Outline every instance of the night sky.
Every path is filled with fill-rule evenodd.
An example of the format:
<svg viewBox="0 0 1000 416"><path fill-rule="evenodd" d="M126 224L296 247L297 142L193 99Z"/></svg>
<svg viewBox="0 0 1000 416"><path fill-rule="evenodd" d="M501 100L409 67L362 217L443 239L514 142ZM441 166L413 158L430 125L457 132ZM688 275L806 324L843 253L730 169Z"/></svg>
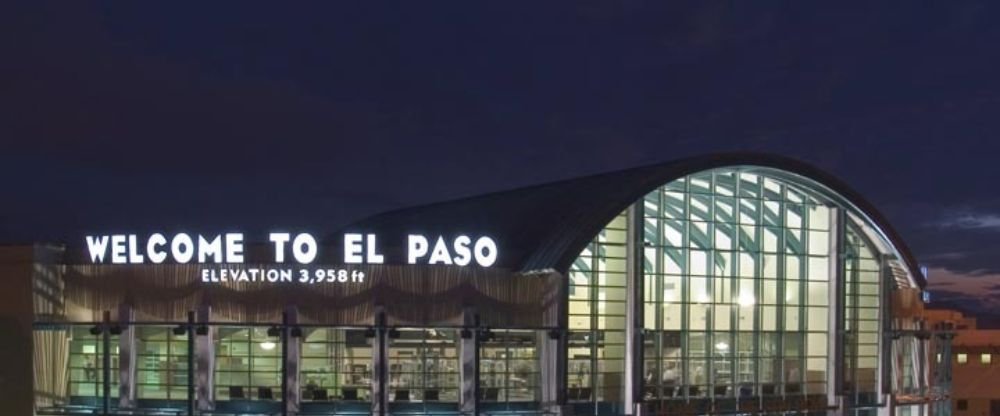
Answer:
<svg viewBox="0 0 1000 416"><path fill-rule="evenodd" d="M334 2L255 5L247 2L154 3L28 2L0 6L0 243L49 241L79 244L84 233L174 231L262 233L275 227L323 233L378 211L721 151L749 150L776 153L803 159L842 178L882 210L929 270L934 301L983 313L1000 307L1000 161L1000 10L997 2L890 3L855 9L817 9L815 3L699 2L686 5L664 2L475 2Z"/></svg>

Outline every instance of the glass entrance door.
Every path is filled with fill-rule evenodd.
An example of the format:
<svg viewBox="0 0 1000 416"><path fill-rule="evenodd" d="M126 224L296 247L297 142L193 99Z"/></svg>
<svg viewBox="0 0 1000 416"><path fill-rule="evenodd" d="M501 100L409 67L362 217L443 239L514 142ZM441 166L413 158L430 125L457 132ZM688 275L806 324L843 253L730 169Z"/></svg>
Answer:
<svg viewBox="0 0 1000 416"><path fill-rule="evenodd" d="M216 410L238 412L278 412L283 395L281 379L282 370L281 353L282 344L280 338L266 327L224 326L217 328L217 337L215 341L215 388Z"/></svg>
<svg viewBox="0 0 1000 416"><path fill-rule="evenodd" d="M300 380L302 407L303 412L315 413L354 412L365 412L370 409L372 377L372 338L366 336L364 329L309 328L303 330L303 336Z"/></svg>
<svg viewBox="0 0 1000 416"><path fill-rule="evenodd" d="M452 329L400 329L390 331L389 342L389 380L388 387L390 410L394 412L419 411L438 411L457 410L459 394L459 363L457 343L457 332Z"/></svg>
<svg viewBox="0 0 1000 416"><path fill-rule="evenodd" d="M535 331L515 330L494 330L480 342L480 383L481 401L485 409L511 410L536 409L540 401L540 371L538 351L538 338Z"/></svg>

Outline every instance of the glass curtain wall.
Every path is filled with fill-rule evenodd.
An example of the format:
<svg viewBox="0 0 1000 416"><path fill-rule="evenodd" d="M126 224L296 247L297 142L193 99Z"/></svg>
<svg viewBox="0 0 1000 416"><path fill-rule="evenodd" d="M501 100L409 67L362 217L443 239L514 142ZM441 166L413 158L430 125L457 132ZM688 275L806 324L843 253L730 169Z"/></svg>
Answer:
<svg viewBox="0 0 1000 416"><path fill-rule="evenodd" d="M390 333L389 342L389 400L394 409L405 409L407 403L421 403L423 408L430 404L439 405L445 403L452 407L457 406L459 393L459 366L456 331L452 329L400 329L397 336Z"/></svg>
<svg viewBox="0 0 1000 416"><path fill-rule="evenodd" d="M268 327L235 327L225 326L217 328L215 368L215 397L217 401L243 401L247 400L266 401L281 401L281 344L279 336L268 336Z"/></svg>
<svg viewBox="0 0 1000 416"><path fill-rule="evenodd" d="M70 404L93 406L101 406L104 395L104 362L103 358L104 350L103 333L94 334L91 326L73 325L70 330L69 347L69 388ZM108 380L113 406L117 406L119 375L119 336L111 335L109 352L110 358L110 376Z"/></svg>
<svg viewBox="0 0 1000 416"><path fill-rule="evenodd" d="M136 331L136 397L140 400L157 400L186 401L188 393L188 335L186 331L178 335L173 332L175 327L165 326L137 326Z"/></svg>
<svg viewBox="0 0 1000 416"><path fill-rule="evenodd" d="M645 319L644 358L645 400L706 400L714 403L743 401L761 403L769 398L825 396L827 389L830 334L831 254L831 210L827 201L780 178L736 168L712 170L675 180L646 195L643 201L644 286L643 301ZM569 399L590 400L575 389L593 387L597 393L596 401L617 401L621 390L623 355L620 350L625 304L625 213L615 218L581 254L570 270L570 321L568 390ZM859 310L859 318L870 316L871 310Z"/></svg>
<svg viewBox="0 0 1000 416"><path fill-rule="evenodd" d="M829 322L830 208L798 189L775 178L733 170L716 170L679 179L647 195L644 201L645 288L647 343L646 367L647 397L658 399L678 397L755 397L761 395L825 394Z"/></svg>
<svg viewBox="0 0 1000 416"><path fill-rule="evenodd" d="M848 227L845 237L845 329L844 392L848 406L859 408L857 414L869 414L872 410L862 410L877 405L878 401L879 307L881 265L876 253L866 239L852 227Z"/></svg>
<svg viewBox="0 0 1000 416"><path fill-rule="evenodd" d="M369 340L363 330L325 329L305 329L303 343L300 381L303 387L301 397L304 402L314 401L319 402L338 400L353 401L369 401L372 372L372 351Z"/></svg>
<svg viewBox="0 0 1000 416"><path fill-rule="evenodd" d="M568 401L596 401L596 403L621 404L623 397L625 345L626 281L626 217L624 212L606 226L574 262L570 270L569 301Z"/></svg>
<svg viewBox="0 0 1000 416"><path fill-rule="evenodd" d="M105 384L109 387L109 406L117 408L119 401L119 335L109 334L109 348L105 352L104 343L104 334L92 324L36 324L33 332L35 401L37 409L55 413L70 411L86 413L98 411L104 404ZM104 378L104 359L106 352L109 359L109 378Z"/></svg>
<svg viewBox="0 0 1000 416"><path fill-rule="evenodd" d="M538 337L534 331L492 330L492 339L481 341L480 364L480 387L484 402L512 403L516 402L527 403L536 403L540 401L540 370L537 352Z"/></svg>

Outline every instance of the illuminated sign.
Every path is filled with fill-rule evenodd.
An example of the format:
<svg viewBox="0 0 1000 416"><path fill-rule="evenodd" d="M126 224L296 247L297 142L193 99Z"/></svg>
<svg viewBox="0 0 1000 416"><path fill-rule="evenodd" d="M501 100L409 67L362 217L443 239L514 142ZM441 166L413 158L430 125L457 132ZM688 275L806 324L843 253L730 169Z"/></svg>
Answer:
<svg viewBox="0 0 1000 416"><path fill-rule="evenodd" d="M240 233L229 233L205 236L179 233L170 236L155 232L142 241L137 234L124 234L85 236L89 257L92 263L128 264L163 263L168 261L181 264L238 264L244 262L244 235ZM441 235L430 239L425 235L411 234L406 237L406 256L407 264L449 265L490 267L497 261L498 251L496 242L490 237L482 236L474 238L466 235L460 235L450 240ZM269 233L268 240L273 250L273 263L292 262L303 265L312 263L318 256L319 248L316 238L307 233L294 234L281 232ZM378 248L378 237L374 234L347 233L343 235L343 255L342 260L344 264L383 264L385 259Z"/></svg>

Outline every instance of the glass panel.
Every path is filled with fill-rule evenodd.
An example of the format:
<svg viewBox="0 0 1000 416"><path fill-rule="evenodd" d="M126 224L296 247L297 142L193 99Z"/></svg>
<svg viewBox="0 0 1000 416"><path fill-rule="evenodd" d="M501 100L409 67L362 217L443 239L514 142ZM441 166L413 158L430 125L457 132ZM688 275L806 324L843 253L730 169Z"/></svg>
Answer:
<svg viewBox="0 0 1000 416"><path fill-rule="evenodd" d="M174 328L165 326L137 326L136 331L136 377L137 399L148 399L187 400L188 371L188 347L187 342L188 336L186 332L175 333Z"/></svg>
<svg viewBox="0 0 1000 416"><path fill-rule="evenodd" d="M753 385L751 395L803 394L825 386L827 351L826 339L830 330L830 211L823 197L760 168L736 167L702 172L674 181L647 195L642 202L645 285L642 295L647 333L643 347L647 399L744 395L741 386L759 380L772 386L768 389ZM624 360L625 294L625 213L620 214L583 252L570 271L575 283L587 288L572 288L570 325L588 329L593 321L602 331L578 333L570 360L571 400L621 401ZM867 307L877 300L877 265L866 264L864 280L867 287L848 288L848 293L876 292L854 300L857 315L869 317L856 325L860 337L877 322L877 305Z"/></svg>
<svg viewBox="0 0 1000 416"><path fill-rule="evenodd" d="M536 334L532 331L494 331L494 338L481 343L480 384L483 394L483 400L487 402L536 402L540 400L540 370L536 346Z"/></svg>
<svg viewBox="0 0 1000 416"><path fill-rule="evenodd" d="M327 328L304 329L302 347L302 358L300 379L303 384L301 395L303 401L353 400L368 400L370 393L372 353L370 345L371 339L366 337L364 331Z"/></svg>
<svg viewBox="0 0 1000 416"><path fill-rule="evenodd" d="M432 329L400 329L395 332L390 332L389 345L389 396L390 402L397 405L408 402L446 402L457 403L459 387L459 367L456 331L451 329L444 330ZM492 375L506 368L507 363L502 362L498 363L492 359L492 355L481 355L480 365L481 381L488 382L486 386L491 387ZM486 341L483 352L489 352L489 345ZM501 333L493 331L494 340Z"/></svg>
<svg viewBox="0 0 1000 416"><path fill-rule="evenodd" d="M281 401L281 344L279 336L268 336L268 327L232 327L224 326L215 328L216 332L215 349L216 353L215 368L215 387L217 400L248 400Z"/></svg>

